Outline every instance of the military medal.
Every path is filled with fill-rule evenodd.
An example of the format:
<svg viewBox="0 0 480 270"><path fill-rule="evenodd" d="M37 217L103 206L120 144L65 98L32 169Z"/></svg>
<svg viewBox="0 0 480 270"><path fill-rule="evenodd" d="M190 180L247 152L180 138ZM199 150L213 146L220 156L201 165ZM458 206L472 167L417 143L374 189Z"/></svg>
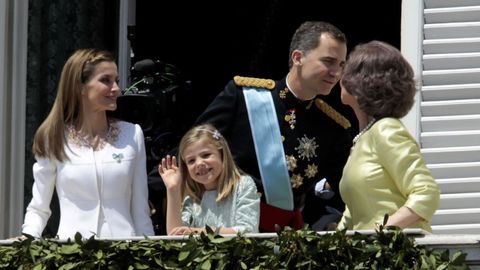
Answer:
<svg viewBox="0 0 480 270"><path fill-rule="evenodd" d="M318 167L314 164L309 164L307 168L305 170L305 176L309 178L314 178L318 171Z"/></svg>
<svg viewBox="0 0 480 270"><path fill-rule="evenodd" d="M296 188L302 185L303 183L303 178L302 176L297 174L293 174L291 179L292 187L295 188Z"/></svg>
<svg viewBox="0 0 480 270"><path fill-rule="evenodd" d="M315 157L317 156L315 152L315 151L318 146L315 141L315 138L310 139L304 135L301 139L297 138L298 142L299 140L299 145L294 149L298 151L298 153L299 157L303 159L302 160L306 159L310 162L310 158Z"/></svg>
<svg viewBox="0 0 480 270"><path fill-rule="evenodd" d="M289 91L287 87L283 88L285 89L279 91L279 95L281 99L285 99L286 97L286 93Z"/></svg>
<svg viewBox="0 0 480 270"><path fill-rule="evenodd" d="M295 112L297 111L293 108L289 110L287 115L285 115L285 121L288 122L289 125L291 129L295 129L296 117Z"/></svg>

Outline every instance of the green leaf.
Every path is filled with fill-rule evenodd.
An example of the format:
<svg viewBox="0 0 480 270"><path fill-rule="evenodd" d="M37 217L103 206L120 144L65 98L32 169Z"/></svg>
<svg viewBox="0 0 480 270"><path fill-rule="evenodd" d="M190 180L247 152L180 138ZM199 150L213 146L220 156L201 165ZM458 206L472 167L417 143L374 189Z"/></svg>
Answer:
<svg viewBox="0 0 480 270"><path fill-rule="evenodd" d="M99 250L99 251L95 253L95 258L96 256L97 260L101 260L104 256L104 254L102 250Z"/></svg>
<svg viewBox="0 0 480 270"><path fill-rule="evenodd" d="M44 268L44 266L40 264L35 265L32 269L33 270L43 270Z"/></svg>
<svg viewBox="0 0 480 270"><path fill-rule="evenodd" d="M64 245L60 248L59 253L62 254L71 254L80 253L81 251L81 249L79 245L75 244L71 245Z"/></svg>
<svg viewBox="0 0 480 270"><path fill-rule="evenodd" d="M150 269L149 265L147 264L138 263L134 263L135 270L136 269Z"/></svg>
<svg viewBox="0 0 480 270"><path fill-rule="evenodd" d="M389 215L387 214L384 215L383 224L381 225L385 226L386 226L386 225L388 221Z"/></svg>
<svg viewBox="0 0 480 270"><path fill-rule="evenodd" d="M207 270L211 269L211 264L210 260L207 260L203 262L201 266L201 269L203 270Z"/></svg>
<svg viewBox="0 0 480 270"><path fill-rule="evenodd" d="M414 244L414 238L404 234L401 230L385 228L372 235L363 235L359 233L348 235L343 231L320 235L315 232L304 229L296 231L286 227L273 238L247 238L240 235L232 238L226 238L214 233L192 236L179 241L143 239L139 241L101 241L95 238L83 239L78 235L75 241L59 244L56 239L44 239L14 243L10 246L0 245L0 269L64 269L176 269L315 269L429 269L446 270L467 269L465 253L459 252L450 257L448 250L441 251Z"/></svg>
<svg viewBox="0 0 480 270"><path fill-rule="evenodd" d="M233 241L231 240L235 238L220 237L222 238L216 238L211 241L212 243L217 244L223 243L231 241Z"/></svg>
<svg viewBox="0 0 480 270"><path fill-rule="evenodd" d="M66 270L75 269L78 265L78 263L74 263L70 262L70 263L65 264L60 267L59 270Z"/></svg>
<svg viewBox="0 0 480 270"><path fill-rule="evenodd" d="M83 242L82 241L82 235L78 232L76 232L74 237L75 243L79 244L80 246Z"/></svg>
<svg viewBox="0 0 480 270"><path fill-rule="evenodd" d="M461 265L465 262L467 254L459 251L452 255L451 263L454 265Z"/></svg>
<svg viewBox="0 0 480 270"><path fill-rule="evenodd" d="M215 233L210 226L206 225L205 228L205 229L207 233L207 234L212 235L210 234L215 234Z"/></svg>
<svg viewBox="0 0 480 270"><path fill-rule="evenodd" d="M444 270L448 268L448 266L443 264L439 266L435 269L438 270Z"/></svg>
<svg viewBox="0 0 480 270"><path fill-rule="evenodd" d="M190 254L190 251L188 250L184 250L186 251L181 251L178 256L178 260L181 261L185 260L186 259L187 259Z"/></svg>

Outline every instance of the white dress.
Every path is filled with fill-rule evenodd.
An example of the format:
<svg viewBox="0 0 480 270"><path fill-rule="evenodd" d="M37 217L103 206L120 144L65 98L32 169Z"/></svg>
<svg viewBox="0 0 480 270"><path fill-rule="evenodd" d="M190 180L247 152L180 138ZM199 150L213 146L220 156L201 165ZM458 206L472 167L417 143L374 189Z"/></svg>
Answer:
<svg viewBox="0 0 480 270"><path fill-rule="evenodd" d="M51 214L50 203L55 187L59 198L60 212L60 221L57 235L60 239L73 238L76 232L80 232L82 236L87 238L93 235L100 237L125 237L149 235L154 235L152 223L149 215L146 158L143 133L140 126L121 121L111 123L118 126L118 137L112 144L108 143L100 150L95 151L90 147L81 146L69 140L65 150L70 160L62 162L45 158L38 158L33 167L34 182L31 201L27 208L22 232L36 237L40 237Z"/></svg>

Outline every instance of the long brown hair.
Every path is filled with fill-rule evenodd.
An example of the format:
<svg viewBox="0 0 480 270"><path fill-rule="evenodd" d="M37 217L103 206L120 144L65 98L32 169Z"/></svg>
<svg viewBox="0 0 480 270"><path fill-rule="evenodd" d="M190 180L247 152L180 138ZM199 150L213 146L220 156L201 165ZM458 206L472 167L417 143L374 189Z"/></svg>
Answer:
<svg viewBox="0 0 480 270"><path fill-rule="evenodd" d="M63 68L57 90L57 94L52 108L49 114L37 130L34 137L32 150L35 156L43 157L54 158L60 161L68 160L64 147L66 143L65 132L65 128L66 124L76 124L79 120L81 109L81 93L82 85L88 82L98 64L105 61L110 62L115 62L115 59L110 52L93 49L80 49L73 53L66 62Z"/></svg>
<svg viewBox="0 0 480 270"><path fill-rule="evenodd" d="M198 183L192 179L188 171L187 165L183 156L185 149L194 142L204 141L216 147L220 152L223 163L222 173L219 176L217 187L218 195L216 201L218 202L226 198L232 193L242 174L241 170L237 167L230 150L227 142L221 134L210 124L204 124L195 127L188 131L183 137L179 146L179 166L183 175L185 180L182 186L183 195L188 195L193 198L195 202L200 202L205 190L204 186Z"/></svg>

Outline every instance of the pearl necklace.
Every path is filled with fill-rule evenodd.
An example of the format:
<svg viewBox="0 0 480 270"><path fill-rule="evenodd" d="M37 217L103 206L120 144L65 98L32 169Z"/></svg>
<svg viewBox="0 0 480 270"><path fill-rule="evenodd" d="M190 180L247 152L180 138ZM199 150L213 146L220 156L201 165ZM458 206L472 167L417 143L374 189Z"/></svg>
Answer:
<svg viewBox="0 0 480 270"><path fill-rule="evenodd" d="M359 133L355 136L353 140L353 144L352 147L354 146L359 139L367 130L371 128L371 126L375 123L376 119L374 117Z"/></svg>

